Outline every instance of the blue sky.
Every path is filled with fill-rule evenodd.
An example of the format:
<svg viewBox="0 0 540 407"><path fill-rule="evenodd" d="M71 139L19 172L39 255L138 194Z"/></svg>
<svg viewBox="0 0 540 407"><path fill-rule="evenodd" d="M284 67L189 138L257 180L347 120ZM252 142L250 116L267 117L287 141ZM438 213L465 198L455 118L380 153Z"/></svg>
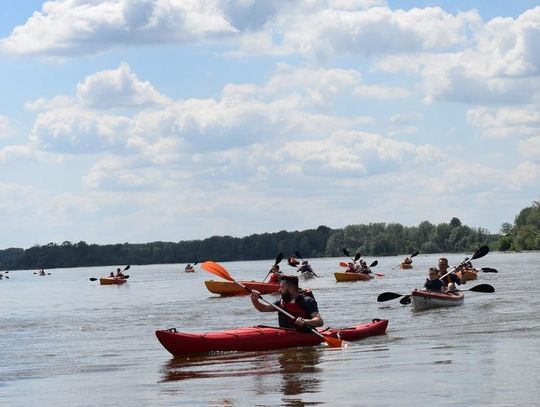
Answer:
<svg viewBox="0 0 540 407"><path fill-rule="evenodd" d="M59 0L10 2L0 16L0 219L2 226L0 248L29 246L69 240L100 243L190 240L215 235L243 236L253 233L375 222L396 222L413 226L426 219L437 224L456 216L469 225L497 232L502 222L512 221L518 211L540 197L540 7L537 2L480 1L286 0Z"/></svg>

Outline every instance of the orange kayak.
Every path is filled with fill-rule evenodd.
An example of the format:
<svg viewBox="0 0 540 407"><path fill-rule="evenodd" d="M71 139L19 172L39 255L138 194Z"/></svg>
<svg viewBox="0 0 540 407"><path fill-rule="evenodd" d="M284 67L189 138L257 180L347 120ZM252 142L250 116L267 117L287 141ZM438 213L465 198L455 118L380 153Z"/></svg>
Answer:
<svg viewBox="0 0 540 407"><path fill-rule="evenodd" d="M127 282L127 279L122 278L118 277L105 277L99 279L101 285L119 285L123 284Z"/></svg>
<svg viewBox="0 0 540 407"><path fill-rule="evenodd" d="M461 279L464 272L466 281L470 281L475 280L479 277L477 276L478 272L474 269L466 269L456 273L459 278Z"/></svg>
<svg viewBox="0 0 540 407"><path fill-rule="evenodd" d="M413 267L413 265L412 264L402 263L400 265L401 270L402 269L412 269Z"/></svg>
<svg viewBox="0 0 540 407"><path fill-rule="evenodd" d="M247 295L249 293L241 288L236 284L230 281L224 281L206 280L205 283L206 287L210 292L224 296ZM259 291L262 294L267 294L279 292L280 284L276 283L249 281L238 281L248 288Z"/></svg>
<svg viewBox="0 0 540 407"><path fill-rule="evenodd" d="M369 280L373 278L374 277L369 274L358 273L346 272L335 272L334 275L336 279L336 281L340 282L351 281L365 281Z"/></svg>

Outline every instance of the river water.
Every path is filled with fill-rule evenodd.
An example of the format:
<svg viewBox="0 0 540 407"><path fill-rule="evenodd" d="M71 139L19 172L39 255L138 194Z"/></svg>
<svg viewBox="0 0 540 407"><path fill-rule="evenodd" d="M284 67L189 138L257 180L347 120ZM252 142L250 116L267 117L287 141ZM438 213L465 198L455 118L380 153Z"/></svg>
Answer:
<svg viewBox="0 0 540 407"><path fill-rule="evenodd" d="M416 256L413 270L390 270L402 259L395 257L379 258L379 265L372 270L386 275L367 282L336 283L333 274L341 259L314 259L311 263L321 277L302 284L313 289L326 325L337 327L384 317L390 320L387 334L352 343L344 349L306 348L252 353L242 352L174 359L155 338L154 330L175 327L181 331L201 332L262 324L274 326L278 317L272 313L259 313L252 306L248 297L220 298L209 293L202 282L215 277L197 268L197 273L183 273L183 265L131 266L129 282L122 286L101 286L88 278L107 275L115 267L102 267L47 270L52 274L42 278L31 271L11 271L9 280L0 280L0 405L4 406L252 406L310 406L314 405L369 406L423 405L450 406L476 405L481 406L540 405L540 298L537 281L540 274L540 253L491 253L473 263L477 267L491 267L499 270L499 274L481 273L477 282L468 282L466 287L487 282L496 288L495 294L466 292L465 304L459 307L416 312L394 300L384 303L376 303L377 294L386 291L405 293L422 286L428 266L436 266L439 255ZM236 279L262 279L273 261L258 261L222 263ZM466 255L448 254L450 264L458 264Z"/></svg>

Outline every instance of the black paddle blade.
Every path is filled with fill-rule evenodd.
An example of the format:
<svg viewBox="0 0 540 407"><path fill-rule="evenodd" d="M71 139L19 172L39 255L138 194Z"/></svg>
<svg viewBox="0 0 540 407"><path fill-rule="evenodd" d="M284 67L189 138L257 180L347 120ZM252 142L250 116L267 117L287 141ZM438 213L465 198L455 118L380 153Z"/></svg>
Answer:
<svg viewBox="0 0 540 407"><path fill-rule="evenodd" d="M420 252L416 251L410 255L410 258L412 258L418 255L419 253Z"/></svg>
<svg viewBox="0 0 540 407"><path fill-rule="evenodd" d="M474 260L482 257L489 253L489 247L487 246L482 246L474 253L470 260Z"/></svg>
<svg viewBox="0 0 540 407"><path fill-rule="evenodd" d="M125 275L121 278L127 279L131 276L128 275Z"/></svg>
<svg viewBox="0 0 540 407"><path fill-rule="evenodd" d="M400 301L400 304L405 305L407 305L411 303L411 296L409 295L404 296Z"/></svg>
<svg viewBox="0 0 540 407"><path fill-rule="evenodd" d="M277 265L282 261L283 257L283 253L279 253L276 258L275 261L274 265Z"/></svg>
<svg viewBox="0 0 540 407"><path fill-rule="evenodd" d="M478 292L488 293L492 293L496 291L495 290L494 287L488 284L480 284L469 289L469 291Z"/></svg>
<svg viewBox="0 0 540 407"><path fill-rule="evenodd" d="M198 262L196 262L192 265L194 266L198 264Z"/></svg>
<svg viewBox="0 0 540 407"><path fill-rule="evenodd" d="M498 273L498 270L493 268L485 267L481 268L482 273L483 272L490 273Z"/></svg>
<svg viewBox="0 0 540 407"><path fill-rule="evenodd" d="M348 257L351 257L347 249L345 248L342 249L342 250L344 254Z"/></svg>
<svg viewBox="0 0 540 407"><path fill-rule="evenodd" d="M361 255L360 253L357 253L354 258L354 261L358 261L360 259Z"/></svg>
<svg viewBox="0 0 540 407"><path fill-rule="evenodd" d="M372 268L370 267L374 267L378 265L378 260L376 260L368 267Z"/></svg>
<svg viewBox="0 0 540 407"><path fill-rule="evenodd" d="M296 257L302 259L303 261L303 258L299 252L300 251L295 251L295 253Z"/></svg>
<svg viewBox="0 0 540 407"><path fill-rule="evenodd" d="M126 271L130 269L130 265L127 265L124 269L123 271Z"/></svg>
<svg viewBox="0 0 540 407"><path fill-rule="evenodd" d="M96 281L99 279L97 278L91 278L88 280L92 281Z"/></svg>
<svg viewBox="0 0 540 407"><path fill-rule="evenodd" d="M381 293L377 298L378 303L379 302L383 302L395 299L400 297L404 295L402 294L401 294L390 292L383 292L385 293Z"/></svg>

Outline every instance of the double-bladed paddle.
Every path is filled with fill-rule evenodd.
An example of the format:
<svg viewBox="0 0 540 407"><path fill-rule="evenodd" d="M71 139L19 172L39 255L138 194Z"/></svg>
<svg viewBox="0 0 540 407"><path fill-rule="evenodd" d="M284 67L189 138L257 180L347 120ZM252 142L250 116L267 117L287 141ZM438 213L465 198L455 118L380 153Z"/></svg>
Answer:
<svg viewBox="0 0 540 407"><path fill-rule="evenodd" d="M130 265L128 265L121 271L128 271L126 270L130 269ZM99 278L95 278L93 277L88 280L92 281L96 281L100 279ZM125 275L122 277L120 278L128 279L129 277L129 275ZM107 278L109 278L108 276Z"/></svg>
<svg viewBox="0 0 540 407"><path fill-rule="evenodd" d="M207 271L226 280L233 282L251 294L253 293L253 290L237 281L232 277L224 267L217 263L212 261L207 261L201 264L202 268ZM317 335L323 339L330 347L343 347L343 341L337 338L330 337L322 334L314 328L306 326L313 333ZM258 299L262 301L268 305L272 307L277 311L280 312L288 317L293 320L297 320L294 316L275 304L266 300L259 294Z"/></svg>
<svg viewBox="0 0 540 407"><path fill-rule="evenodd" d="M279 264L283 258L283 253L280 252L276 257L275 262L273 266L275 266ZM270 270L267 274L263 280L263 283L266 280L272 271L272 269L270 269ZM201 266L202 268L202 265Z"/></svg>
<svg viewBox="0 0 540 407"><path fill-rule="evenodd" d="M354 258L352 258L349 252L346 248L343 248L342 250L345 255L355 262L359 260L361 256L361 254L357 252Z"/></svg>

